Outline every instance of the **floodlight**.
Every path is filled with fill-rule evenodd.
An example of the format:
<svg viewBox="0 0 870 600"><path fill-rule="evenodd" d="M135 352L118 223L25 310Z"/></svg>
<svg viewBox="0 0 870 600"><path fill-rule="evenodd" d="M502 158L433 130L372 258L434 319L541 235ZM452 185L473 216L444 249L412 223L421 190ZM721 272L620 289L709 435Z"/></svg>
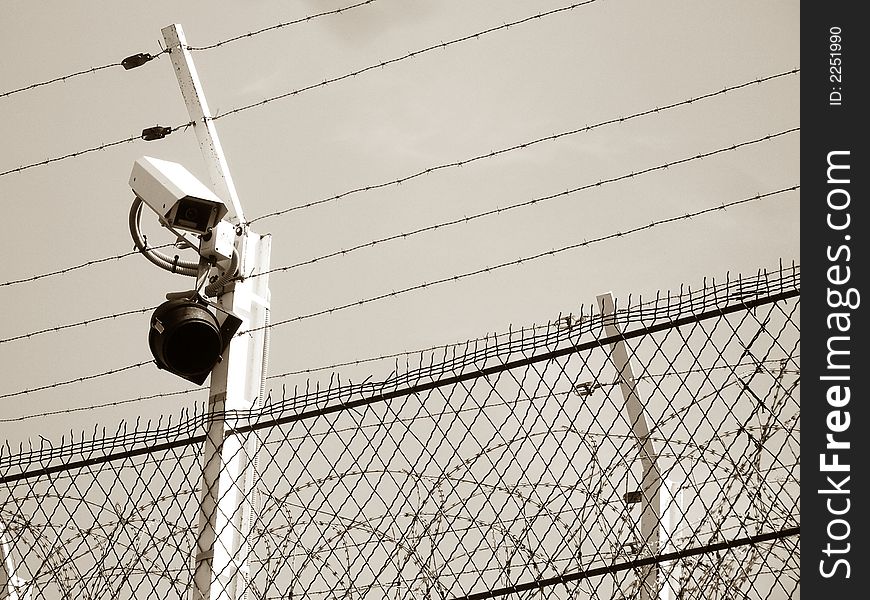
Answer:
<svg viewBox="0 0 870 600"><path fill-rule="evenodd" d="M174 298L165 302L155 309L150 321L149 336L149 345L158 367L197 384L201 385L220 360L221 356L241 324L241 319L232 314L227 313L222 323L204 300L195 296L191 298Z"/></svg>

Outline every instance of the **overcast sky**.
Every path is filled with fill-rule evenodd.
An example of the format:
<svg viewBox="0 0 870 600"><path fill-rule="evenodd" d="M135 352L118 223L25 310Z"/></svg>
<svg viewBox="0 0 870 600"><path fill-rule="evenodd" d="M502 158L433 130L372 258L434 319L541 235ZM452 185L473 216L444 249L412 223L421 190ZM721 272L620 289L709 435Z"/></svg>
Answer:
<svg viewBox="0 0 870 600"><path fill-rule="evenodd" d="M58 439L64 430L116 429L120 420L154 419L206 401L207 387L183 395L164 395L197 387L149 365L130 367L151 359L147 343L149 310L79 326L84 321L158 305L166 292L189 289L191 280L159 270L139 255L105 261L46 278L41 275L128 253L133 248L126 222L133 195L127 183L134 160L143 154L180 163L207 183L207 171L192 130L181 128L159 142L136 140L82 152L138 135L144 127L182 125L190 120L166 54L136 69L106 68L47 85L31 85L106 65L140 52L159 54L163 27L178 22L192 47L222 45L192 52L247 219L285 211L252 224L253 231L273 234L272 267L286 267L372 241L517 204L523 206L272 274L272 320L277 322L591 241L588 245L354 307L273 327L269 372L273 375L456 342L577 312L607 290L619 298L649 294L799 260L799 191L784 192L618 237L614 234L799 185L799 131L799 102L799 2L598 0L575 6L568 0L380 0L292 25L295 20L359 3L353 0L194 2L32 2L5 0L2 11L0 108L4 129L0 153L0 197L6 219L0 275L0 440ZM353 380L384 377L394 366L388 361L338 369ZM329 370L269 380L277 396L303 381L329 379ZM148 214L143 221L151 243L172 241ZM532 145L452 168L447 165L538 140ZM398 185L383 185L435 167L443 167Z"/></svg>

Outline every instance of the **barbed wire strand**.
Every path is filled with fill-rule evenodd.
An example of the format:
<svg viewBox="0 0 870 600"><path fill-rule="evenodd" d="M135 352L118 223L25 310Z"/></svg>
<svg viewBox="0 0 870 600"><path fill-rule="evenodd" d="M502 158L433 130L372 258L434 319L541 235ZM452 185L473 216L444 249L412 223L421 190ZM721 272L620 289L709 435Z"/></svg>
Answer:
<svg viewBox="0 0 870 600"><path fill-rule="evenodd" d="M252 278L272 273L285 271L319 262L323 260L340 256L345 256L356 251L390 241L403 240L422 233L444 228L520 208L620 181L625 180L692 161L735 150L742 147L762 142L797 131L797 128L770 135L678 160L615 177L601 180L595 183L587 184L581 186L507 206L498 208L440 223L392 235L339 250L290 265L282 267L277 267L251 276Z"/></svg>
<svg viewBox="0 0 870 600"><path fill-rule="evenodd" d="M216 120L276 101L360 75L360 74L413 58L428 52L464 42L498 31L508 29L515 26L597 2L599 0L587 0L541 13L515 21L493 27L446 42L442 42L419 50L413 51L405 55L380 62L343 75L327 79L323 81L277 95L215 115L211 120Z"/></svg>
<svg viewBox="0 0 870 600"><path fill-rule="evenodd" d="M140 367L144 365L153 363L155 361L151 360L137 363L118 368L105 371L91 375L84 376L41 386L4 394L0 394L0 399L5 399L45 390L82 382L126 371L131 369Z"/></svg>
<svg viewBox="0 0 870 600"><path fill-rule="evenodd" d="M465 346L472 340L467 341L453 344L442 344L421 349L411 350L351 361L283 373L267 376L267 379L279 379L294 375L318 372L345 366L357 365L389 359L414 356L424 353L457 346ZM190 389L156 394L102 404L58 410L12 418L0 419L0 423L15 422L35 418L65 414L98 408L112 407L142 401L192 393L200 390L201 388Z"/></svg>
<svg viewBox="0 0 870 600"><path fill-rule="evenodd" d="M104 408L110 408L143 401L188 394L202 390L202 388L180 390L170 392L162 393L99 404L62 409L17 417L0 419L0 423L5 423L18 422L31 419L70 414ZM132 364L129 368L134 368Z"/></svg>
<svg viewBox="0 0 870 600"><path fill-rule="evenodd" d="M310 15L290 21L280 23L254 31L232 37L215 43L200 47L192 46L186 47L192 51L201 51L216 48L242 39L246 39L277 29L310 21L314 19L330 15L338 14L373 3L377 0L365 0L365 1L333 10ZM107 69L123 66L123 62L119 61L90 68L60 76L49 80L31 84L15 89L0 93L0 98L6 97L40 87L68 81L73 78ZM158 53L149 56L151 61L168 52L167 48L162 50Z"/></svg>
<svg viewBox="0 0 870 600"><path fill-rule="evenodd" d="M592 130L608 125L627 121L641 117L662 112L744 88L798 73L801 69L797 68L791 70L726 87L716 91L700 95L677 102L645 110L625 116L613 118L582 127L542 137L469 158L442 164L419 171L413 174L377 184L351 189L340 194L301 205L280 210L260 216L248 221L249 225L257 221L341 199L347 196L401 184L410 180L444 169L463 166L468 164L532 146L543 142L550 141ZM83 263L53 271L0 283L0 287L15 285L64 274L101 263L122 259L140 253L134 251L126 253L87 261ZM172 244L168 244L157 248L167 247Z"/></svg>
<svg viewBox="0 0 870 600"><path fill-rule="evenodd" d="M7 97L19 93L41 87L61 82L65 82L73 78L83 75L97 72L101 70L122 66L122 62L116 62L95 67L72 73L49 80L36 83L15 89L0 93L0 98Z"/></svg>
<svg viewBox="0 0 870 600"><path fill-rule="evenodd" d="M726 147L713 151L696 155L640 171L582 186L578 188L566 190L549 196L537 198L507 207L500 208L455 220L450 222L438 224L417 230L396 235L360 245L349 250L335 252L300 263L282 267L278 267L250 276L251 278L284 271L331 257L343 254L389 240L408 237L415 234L459 223L463 223L481 217L502 212L523 206L531 205L538 202L574 193L582 189L589 189L657 170L663 169L695 160L699 160L720 153L730 151L749 145L769 140L798 131L799 127L790 129ZM0 340L1 344L63 329L67 329L117 317L152 310L157 307L151 307L96 318L28 333Z"/></svg>
<svg viewBox="0 0 870 600"><path fill-rule="evenodd" d="M328 365L286 372L269 376L266 379L279 379L295 375L306 374L348 366L356 366L366 363L383 360L414 356L456 346L464 346L468 342L462 342L457 344L443 344L422 349L389 354L350 361L335 363ZM746 366L754 366L765 363L775 364L782 361L778 359L766 359L757 361L722 365L702 368L698 368L679 371L671 371L662 373L637 375L637 380L688 374L726 369L733 369ZM618 385L617 382L611 385Z"/></svg>
<svg viewBox="0 0 870 600"><path fill-rule="evenodd" d="M193 51L202 51L220 47L227 44L252 37L274 30L310 21L314 19L326 16L338 14L373 3L377 0L366 0L361 2L333 10L321 12L260 29L249 33L239 35L211 44L203 46L192 46L188 45L187 49Z"/></svg>
<svg viewBox="0 0 870 600"><path fill-rule="evenodd" d="M510 261L420 284L361 300L279 321L274 322L267 327L271 328L314 317L332 313L422 289L431 287L450 282L455 281L532 261L582 247L608 240L626 236L664 224L693 218L708 213L773 196L778 194L800 189L799 184L786 188L754 196L689 213L656 221L646 225L636 227L628 230L607 235ZM236 335L243 335L267 328L259 327L238 332Z"/></svg>
<svg viewBox="0 0 870 600"><path fill-rule="evenodd" d="M0 177L24 171L33 168L47 165L64 160L81 156L85 154L102 150L119 145L133 142L142 139L141 132L122 139L62 155L23 165L15 168L0 172ZM170 133L182 128L186 128L193 125L193 121L188 123L170 128Z"/></svg>
<svg viewBox="0 0 870 600"><path fill-rule="evenodd" d="M46 278L60 275L102 263L116 260L120 260L128 257L141 254L140 250L134 250L129 252L97 259L93 259L73 266L62 268L57 270L36 275L0 283L0 287L4 287L19 284L31 282ZM175 243L169 243L158 246L149 246L149 250L154 250L175 247Z"/></svg>
<svg viewBox="0 0 870 600"><path fill-rule="evenodd" d="M704 94L669 104L620 117L613 118L590 125L542 137L469 158L442 164L424 169L415 173L386 182L357 188L323 199L262 215L248 221L249 225L263 219L281 215L294 211L308 208L340 199L350 195L401 184L408 181L440 170L457 167L510 152L526 148L543 142L555 140L610 125L669 110L728 93L733 91L801 72L798 68L723 88L717 91Z"/></svg>
<svg viewBox="0 0 870 600"><path fill-rule="evenodd" d="M104 408L110 408L150 400L188 394L204 390L202 388L191 389L160 393L105 403L56 410L10 418L0 418L0 423L20 422L31 419L70 414ZM389 359L414 356L454 346L465 346L466 342L454 344L443 344L422 349L400 352L333 364L282 373L268 376L267 380L281 379L295 375L307 374L349 366L356 366L366 363ZM700 367L684 370L642 374L638 376L636 380L656 379L700 373L705 373L726 369L733 370L743 367L756 367L760 364L778 364L782 360L778 358L749 362L732 363L708 367ZM784 372L794 374L800 374L798 370L789 370ZM619 383L610 383L609 386L615 386ZM126 368L135 368L135 364Z"/></svg>
<svg viewBox="0 0 870 600"><path fill-rule="evenodd" d="M136 314L140 314L156 309L156 306L142 308L129 310L108 315L101 316L72 323L47 328L15 336L8 338L0 339L0 344L30 338L34 336L68 329L87 325L103 321Z"/></svg>
<svg viewBox="0 0 870 600"><path fill-rule="evenodd" d="M494 27L447 42L443 42L423 49L411 52L406 55L378 63L353 72L275 96L216 115L211 120L215 120L251 109L284 98L346 79L363 73L408 59L436 49L443 48L501 30L505 29L548 16L566 11L596 2L599 0L586 0L582 2L540 13L509 23ZM131 137L40 161L20 166L0 173L0 177L63 160L80 156L92 152L141 139L141 134ZM170 128L172 130L193 125L193 121L184 125Z"/></svg>
<svg viewBox="0 0 870 600"><path fill-rule="evenodd" d="M426 282L369 298L274 322L268 325L237 332L238 336L344 310L426 288L432 287L532 261L593 244L629 235L665 224L690 219L705 214L752 202L799 189L801 185L795 185L790 187L722 204L693 212L654 221L649 224L618 232L525 257L437 280ZM145 361L135 364L74 379L63 381L34 388L0 395L0 399L27 394L37 391L59 387L101 377L148 364L154 361Z"/></svg>
<svg viewBox="0 0 870 600"><path fill-rule="evenodd" d="M342 255L387 241L406 238L423 232L467 222L476 219L544 201L641 175L647 173L715 155L724 152L733 151L745 146L769 140L798 131L800 127L790 129L748 141L735 144L705 153L701 153L679 160L609 179L601 180L593 184L589 184L509 206L500 208L438 224L372 241L344 250L338 251L291 265L273 268L261 273L253 274L249 278L285 271L332 257ZM67 329L117 317L144 312L157 307L150 307L101 317L32 332L0 340L1 344L63 329Z"/></svg>
<svg viewBox="0 0 870 600"><path fill-rule="evenodd" d="M200 47L188 46L189 50L205 50L218 47L241 39L250 38L269 31L300 23L307 22L320 17L337 14L375 2L377 0L366 0L356 4L329 11L318 13L237 36L212 44ZM141 134L120 140L32 163L20 166L0 173L0 177L32 168L46 165L63 160L80 156L84 154L126 143L139 139ZM58 77L53 79L28 85L20 88L0 93L1 98L43 86L66 81L72 78L110 68L123 66L123 62L114 62ZM168 52L167 48L152 56L151 59L156 58Z"/></svg>
<svg viewBox="0 0 870 600"><path fill-rule="evenodd" d="M494 27L466 36L415 51L401 57L392 59L340 76L275 96L213 116L210 120L215 120L261 106L271 102L356 76L365 72L414 57L427 52L452 45L524 23L593 3L599 0L585 0L585 1L534 15L520 20ZM142 135L136 135L131 137L75 152L20 166L0 173L0 177L56 162L140 139ZM188 126L194 123L190 122Z"/></svg>

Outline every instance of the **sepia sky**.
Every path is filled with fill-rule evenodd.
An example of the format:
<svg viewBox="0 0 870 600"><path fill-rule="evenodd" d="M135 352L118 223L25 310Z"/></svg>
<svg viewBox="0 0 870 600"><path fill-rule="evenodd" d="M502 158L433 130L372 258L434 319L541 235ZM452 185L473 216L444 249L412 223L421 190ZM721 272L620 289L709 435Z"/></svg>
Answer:
<svg viewBox="0 0 870 600"><path fill-rule="evenodd" d="M193 130L183 127L157 142L134 139L146 126L182 126L190 121L166 53L136 69L102 68L139 52L160 53L161 28L177 22L194 48L193 55L247 220L255 232L272 234L272 322L291 321L272 327L269 374L277 375L453 343L578 312L604 291L623 299L651 294L799 261L799 189L799 154L799 1L491 0L321 0L115 3L5 0L0 19L0 116L4 125L0 156L0 197L5 217L0 274L0 441L57 443L70 432L116 431L120 421L155 420L204 402L209 393L151 365L147 341L149 311L170 291L189 289L191 280L155 268L133 250L126 220L133 195L127 183L134 160L143 155L179 162L205 182L209 179ZM396 367L392 359L336 368L345 379L383 378ZM273 394L290 396L295 385L329 380L330 369L269 379ZM147 213L142 222L152 244L172 241ZM331 313L326 310L388 295ZM320 257L370 243L338 257ZM63 81L36 84L94 69Z"/></svg>

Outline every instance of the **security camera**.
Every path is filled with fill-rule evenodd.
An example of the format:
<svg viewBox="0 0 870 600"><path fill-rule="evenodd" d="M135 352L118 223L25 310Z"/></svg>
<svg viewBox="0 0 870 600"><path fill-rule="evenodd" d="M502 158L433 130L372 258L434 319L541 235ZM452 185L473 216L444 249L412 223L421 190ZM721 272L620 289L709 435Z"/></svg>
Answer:
<svg viewBox="0 0 870 600"><path fill-rule="evenodd" d="M180 164L150 157L144 156L135 161L130 177L129 184L136 196L157 213L161 223L174 228L202 235L206 234L221 221L228 211L226 205L206 186Z"/></svg>

